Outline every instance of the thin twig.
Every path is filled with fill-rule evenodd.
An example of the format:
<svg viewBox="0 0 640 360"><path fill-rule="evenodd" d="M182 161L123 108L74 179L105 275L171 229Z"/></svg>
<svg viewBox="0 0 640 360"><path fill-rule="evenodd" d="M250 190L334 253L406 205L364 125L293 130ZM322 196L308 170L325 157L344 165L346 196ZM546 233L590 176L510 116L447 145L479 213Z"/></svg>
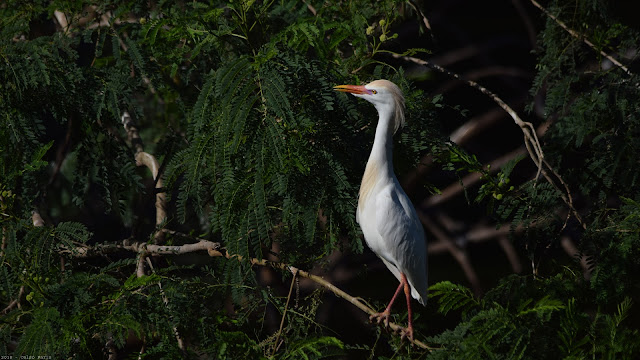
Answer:
<svg viewBox="0 0 640 360"><path fill-rule="evenodd" d="M18 293L18 296L13 300L2 310L2 314L6 314L10 311L15 307L21 308L20 307L20 300L22 297L24 293L24 286L21 286Z"/></svg>
<svg viewBox="0 0 640 360"><path fill-rule="evenodd" d="M510 115L515 123L520 127L523 132L525 139L525 144L529 153L531 158L538 167L538 176L543 166L543 152L534 128L531 123L523 121L513 109L494 93L474 81L464 79L459 75L448 70L436 64L418 58L394 54L393 57L425 66L435 69L456 79L462 81L475 88L484 94L488 96Z"/></svg>
<svg viewBox="0 0 640 360"><path fill-rule="evenodd" d="M296 279L298 271L298 269L292 267L291 271L292 271L293 275L287 299L283 312L280 324L275 340L272 352L272 357L274 356L278 348L278 344L283 328L286 317L286 315L291 297Z"/></svg>
<svg viewBox="0 0 640 360"><path fill-rule="evenodd" d="M529 0L533 5L539 9L547 16L553 20L562 28L572 36L577 39L581 40L595 51L606 58L621 69L630 76L634 75L629 69L613 57L607 53L603 50L599 49L589 40L582 34L574 30L569 27L562 21L542 6L535 0Z"/></svg>
<svg viewBox="0 0 640 360"><path fill-rule="evenodd" d="M433 195L425 199L422 203L422 207L434 207L448 200L463 191L467 187L471 186L480 180L482 174L477 172L473 172L461 179L460 182L456 182L441 190L440 194ZM500 167L519 156L523 155L525 153L524 149L521 147L491 162L489 172L492 173L499 171Z"/></svg>
<svg viewBox="0 0 640 360"><path fill-rule="evenodd" d="M177 326L173 324L172 328L175 337L177 341L178 346L180 350L185 351L184 341L182 339L179 333ZM161 296L166 307L168 308L169 301L163 289L160 280L157 284L160 291ZM152 263L151 259L147 257L146 260L152 272L152 273L156 273ZM172 313L173 312L169 311L169 316L172 317ZM173 319L172 320L173 323Z"/></svg>
<svg viewBox="0 0 640 360"><path fill-rule="evenodd" d="M528 78L532 76L529 73L517 67L494 66L487 67L467 72L463 77L464 79L477 81L482 78L498 76L506 76L524 78ZM460 81L451 81L446 83L445 83L433 92L437 94L440 94L448 92L460 85Z"/></svg>

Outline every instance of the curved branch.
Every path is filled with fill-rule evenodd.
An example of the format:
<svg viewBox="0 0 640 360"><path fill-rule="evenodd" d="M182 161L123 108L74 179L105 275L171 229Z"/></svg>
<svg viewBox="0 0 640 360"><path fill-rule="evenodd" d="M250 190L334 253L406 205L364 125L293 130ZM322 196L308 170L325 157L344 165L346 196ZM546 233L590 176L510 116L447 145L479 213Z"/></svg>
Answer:
<svg viewBox="0 0 640 360"><path fill-rule="evenodd" d="M394 58L429 67L463 82L476 89L489 97L511 116L513 120L520 128L524 136L524 144L531 159L536 165L538 169L535 179L536 181L542 174L548 182L558 190L562 199L567 205L578 222L585 228L587 227L583 222L581 217L573 205L571 193L567 185L561 177L558 172L553 169L549 163L545 160L543 151L535 129L531 123L523 121L513 109L494 93L476 82L464 79L459 75L448 70L436 64L418 58L396 54L391 54ZM551 177L545 168L549 170L562 185L566 193L564 193Z"/></svg>
<svg viewBox="0 0 640 360"><path fill-rule="evenodd" d="M290 265L282 263L269 261L264 259L261 260L252 258L248 260L252 265L267 266L278 269L297 273L297 275L311 280L332 292L336 295L348 301L367 314L372 315L377 312L360 301L359 299L352 296L327 281L321 277L296 268ZM243 261L243 257L238 255L224 254L217 250L209 250L209 256L223 256L229 259L235 258L239 261ZM418 340L407 339L411 344L430 351L435 349ZM399 332L405 328L395 323L389 322L389 328L395 333L401 333Z"/></svg>
<svg viewBox="0 0 640 360"><path fill-rule="evenodd" d="M154 235L154 242L157 244L164 242L164 232L159 230L167 218L166 211L166 194L160 190L163 186L162 180L159 176L160 166L154 155L144 152L143 145L137 127L134 125L130 115L127 111L124 111L121 120L130 142L135 149L135 158L137 166L146 166L151 172L155 183L156 195L156 200L155 204L156 210L156 232Z"/></svg>
<svg viewBox="0 0 640 360"><path fill-rule="evenodd" d="M613 57L607 53L603 50L599 50L595 45L582 34L570 28L562 21L542 6L535 0L530 0L531 3L540 10L547 16L553 20L562 28L572 36L577 39L583 41L587 45L621 69L630 76L634 75L629 69Z"/></svg>

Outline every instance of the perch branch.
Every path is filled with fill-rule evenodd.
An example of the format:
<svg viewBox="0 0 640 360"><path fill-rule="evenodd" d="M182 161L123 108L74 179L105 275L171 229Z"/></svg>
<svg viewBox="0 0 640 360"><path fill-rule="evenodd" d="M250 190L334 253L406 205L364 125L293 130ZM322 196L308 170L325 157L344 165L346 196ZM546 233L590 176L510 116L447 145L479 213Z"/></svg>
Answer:
<svg viewBox="0 0 640 360"><path fill-rule="evenodd" d="M348 294L319 276L311 274L305 271L297 269L297 274L302 277L309 279L313 281L332 292L336 295L348 301L367 314L372 315L376 313L376 311L366 305L356 298ZM262 260L252 258L248 261L253 265L264 266L268 266L279 269L292 271L292 266L283 263L273 262L264 259ZM209 251L209 256L226 256L228 259L235 258L239 261L242 261L242 257L238 255L223 254L217 250ZM418 340L407 339L411 344L427 350L432 350L433 348ZM398 333L405 328L395 323L390 322L389 327L394 333Z"/></svg>
<svg viewBox="0 0 640 360"><path fill-rule="evenodd" d="M72 249L64 248L63 252L70 253L77 257L86 257L100 255L110 252L124 250L134 252L148 256L161 255L177 255L206 250L209 256L214 257L223 257L240 261L244 260L243 256L230 254L223 249L219 243L204 240L194 244L187 244L179 246L167 246L143 243L135 243L129 244L126 240L119 244L98 244L91 246L81 244ZM269 267L286 271L294 272L299 276L310 280L349 302L364 312L371 315L377 312L366 305L357 298L350 295L331 283L321 277L299 269L287 264L263 259L249 258L248 261L251 265ZM413 345L431 351L433 348L418 340L406 339ZM394 333L398 333L405 328L400 325L390 322L389 327Z"/></svg>

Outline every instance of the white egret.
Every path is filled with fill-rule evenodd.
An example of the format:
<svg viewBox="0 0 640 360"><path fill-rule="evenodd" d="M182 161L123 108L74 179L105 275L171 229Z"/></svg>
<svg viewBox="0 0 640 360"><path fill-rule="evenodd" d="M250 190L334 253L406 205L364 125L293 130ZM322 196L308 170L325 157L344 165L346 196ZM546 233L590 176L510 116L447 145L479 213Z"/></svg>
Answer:
<svg viewBox="0 0 640 360"><path fill-rule="evenodd" d="M388 326L391 308L400 291L404 289L408 311L408 326L401 334L413 340L413 327L410 295L425 306L427 295L427 255L424 231L412 203L400 185L393 168L392 155L392 137L399 127L404 126L404 97L398 86L387 80L377 80L365 85L340 85L333 88L338 91L347 92L371 102L376 108L379 116L374 141L361 183L356 217L368 245L400 282L398 287L385 310L371 316L371 320L383 321Z"/></svg>

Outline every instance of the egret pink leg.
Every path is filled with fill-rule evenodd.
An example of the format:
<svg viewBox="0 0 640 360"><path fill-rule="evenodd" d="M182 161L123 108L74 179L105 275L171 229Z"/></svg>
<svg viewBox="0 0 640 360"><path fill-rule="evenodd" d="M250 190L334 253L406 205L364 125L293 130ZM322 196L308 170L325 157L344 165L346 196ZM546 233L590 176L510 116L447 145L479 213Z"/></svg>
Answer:
<svg viewBox="0 0 640 360"><path fill-rule="evenodd" d="M391 311L392 306L400 292L403 288L405 295L407 304L408 312L408 325L407 329L403 330L401 334L402 338L407 337L413 341L413 334L412 313L411 304L410 287L408 283L407 279L404 273L401 273L401 281L393 296L385 310L383 312L374 314L369 317L371 321L377 319L378 325L382 320L386 328L388 327L389 319Z"/></svg>
<svg viewBox="0 0 640 360"><path fill-rule="evenodd" d="M391 311L392 304L394 303L397 297L404 285L402 282L401 282L395 292L387 307L386 308L383 312L374 314L370 316L370 321L374 321L376 318L378 325L382 320L386 328L387 326L388 328L389 319Z"/></svg>
<svg viewBox="0 0 640 360"><path fill-rule="evenodd" d="M413 341L413 331L412 316L411 299L410 288L406 277L403 272L401 275L402 280L401 285L404 285L404 291L406 299L408 311L408 326L405 332L402 333L402 337L406 336Z"/></svg>

